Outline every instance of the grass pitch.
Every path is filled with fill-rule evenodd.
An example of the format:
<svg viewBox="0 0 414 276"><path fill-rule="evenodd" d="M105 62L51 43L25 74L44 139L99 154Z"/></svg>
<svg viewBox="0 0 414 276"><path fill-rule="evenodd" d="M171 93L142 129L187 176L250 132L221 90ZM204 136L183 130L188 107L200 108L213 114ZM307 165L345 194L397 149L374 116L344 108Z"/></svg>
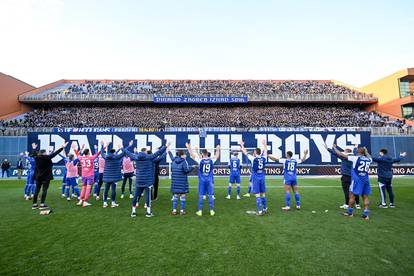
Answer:
<svg viewBox="0 0 414 276"><path fill-rule="evenodd" d="M53 208L54 213L48 216L40 216L38 211L31 210L31 202L23 200L23 180L0 181L0 275L20 274L29 275L77 275L81 274L100 275L160 275L200 275L213 274L256 275L260 274L297 275L414 275L414 178L395 178L394 183L397 209L376 209L379 198L377 188L373 187L371 219L368 223L359 218L360 210L355 218L346 218L339 215L343 197L339 179L303 179L299 181L303 210L284 213L280 209L284 204L284 195L280 179L267 179L267 195L270 214L263 217L248 215L246 211L255 209L255 199L226 200L227 178L216 178L216 217L208 216L206 201L203 218L194 214L197 207L197 178L191 178L192 189L187 201L187 216L170 216L171 196L169 189L169 180L162 180L159 200L153 203L155 218L144 218L144 211L141 207L136 218L130 218L130 199L119 199L119 184L117 196L120 207L103 209L101 202L92 202L93 206L86 208L75 206L75 201L68 202L60 197L60 180L53 181L46 203ZM242 193L247 190L247 178L243 178ZM376 184L376 179L372 179L372 184Z"/></svg>

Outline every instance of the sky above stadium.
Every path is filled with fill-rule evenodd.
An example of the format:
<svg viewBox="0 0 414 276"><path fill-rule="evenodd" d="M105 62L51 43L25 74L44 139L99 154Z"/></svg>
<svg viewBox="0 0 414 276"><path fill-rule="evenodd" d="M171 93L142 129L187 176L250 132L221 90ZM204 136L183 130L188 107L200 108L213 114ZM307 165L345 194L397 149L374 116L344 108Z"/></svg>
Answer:
<svg viewBox="0 0 414 276"><path fill-rule="evenodd" d="M142 1L122 0L0 0L0 71L36 86L40 86L61 79L253 79L335 79L359 87L404 68L414 67L414 37L411 30L414 25L414 1L410 0L349 0L345 1L315 0L272 1L268 0L181 0L177 1L165 0Z"/></svg>

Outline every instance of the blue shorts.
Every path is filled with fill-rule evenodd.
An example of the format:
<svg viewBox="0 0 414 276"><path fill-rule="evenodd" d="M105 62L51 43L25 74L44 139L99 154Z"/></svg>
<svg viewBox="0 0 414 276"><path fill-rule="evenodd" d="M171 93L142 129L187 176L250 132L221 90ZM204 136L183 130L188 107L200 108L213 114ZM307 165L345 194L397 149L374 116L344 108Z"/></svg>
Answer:
<svg viewBox="0 0 414 276"><path fill-rule="evenodd" d="M297 184L297 180L295 179L291 179L289 180L284 180L284 184L287 185L292 186L296 186Z"/></svg>
<svg viewBox="0 0 414 276"><path fill-rule="evenodd" d="M214 185L212 181L210 180L205 180L199 179L199 187L198 185L199 195L203 196L207 194L209 195L213 195L214 194L213 189L214 191Z"/></svg>
<svg viewBox="0 0 414 276"><path fill-rule="evenodd" d="M67 186L71 186L73 187L78 185L77 178L78 177L69 177L71 178L66 178L66 184Z"/></svg>
<svg viewBox="0 0 414 276"><path fill-rule="evenodd" d="M230 176L229 183L233 183L231 184L235 183L240 184L241 180L240 182L240 175L234 175L230 174Z"/></svg>
<svg viewBox="0 0 414 276"><path fill-rule="evenodd" d="M252 188L253 194L265 193L266 191L265 178L261 178L257 179L258 178L253 178L252 181Z"/></svg>
<svg viewBox="0 0 414 276"><path fill-rule="evenodd" d="M94 174L94 182L97 183L99 182L99 171L95 171Z"/></svg>
<svg viewBox="0 0 414 276"><path fill-rule="evenodd" d="M352 180L351 182L350 191L351 192L355 195L371 195L371 189L369 181L364 182L360 181L356 181Z"/></svg>
<svg viewBox="0 0 414 276"><path fill-rule="evenodd" d="M27 184L32 185L30 184L35 184L35 175L34 171L29 171L27 175Z"/></svg>

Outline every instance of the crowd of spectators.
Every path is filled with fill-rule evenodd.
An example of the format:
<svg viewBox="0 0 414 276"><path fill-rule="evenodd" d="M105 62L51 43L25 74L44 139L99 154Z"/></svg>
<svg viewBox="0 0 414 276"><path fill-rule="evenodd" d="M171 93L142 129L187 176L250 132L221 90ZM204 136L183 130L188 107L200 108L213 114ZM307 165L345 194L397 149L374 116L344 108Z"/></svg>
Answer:
<svg viewBox="0 0 414 276"><path fill-rule="evenodd" d="M24 127L28 128L41 127L133 127L154 128L177 127L309 127L376 127L393 126L402 128L405 122L398 120L391 120L372 112L368 112L354 106L344 105L307 105L275 105L237 106L174 106L141 105L135 106L116 105L108 106L83 106L47 107L37 108L26 114L24 119L2 123L7 127Z"/></svg>
<svg viewBox="0 0 414 276"><path fill-rule="evenodd" d="M363 98L369 96L353 90L344 86L337 85L330 81L287 81L265 80L148 80L146 81L88 81L81 83L75 83L67 87L50 92L51 95L68 94L82 95L93 94L113 95L120 94L148 94L162 96L194 96L207 95L218 96L223 95L230 96L270 95L281 94L291 95L304 94L315 94L352 95L358 98Z"/></svg>

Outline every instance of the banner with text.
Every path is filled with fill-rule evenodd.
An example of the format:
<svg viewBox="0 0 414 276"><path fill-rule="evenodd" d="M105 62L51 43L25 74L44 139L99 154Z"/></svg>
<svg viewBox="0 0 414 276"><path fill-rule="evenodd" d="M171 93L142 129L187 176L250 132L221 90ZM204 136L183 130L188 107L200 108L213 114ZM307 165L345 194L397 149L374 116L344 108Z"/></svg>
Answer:
<svg viewBox="0 0 414 276"><path fill-rule="evenodd" d="M153 102L156 103L177 103L190 104L197 103L195 104L206 103L211 104L242 103L246 103L248 102L248 98L247 96L235 97L225 97L203 96L154 96L153 98Z"/></svg>
<svg viewBox="0 0 414 276"><path fill-rule="evenodd" d="M122 145L127 146L130 140L134 140L134 146L138 149L146 148L150 149L154 152L158 148L167 142L171 142L171 150L174 155L177 149L185 149L185 143L190 143L192 147L206 148L214 155L214 150L217 145L221 145L220 156L216 164L228 164L232 151L239 151L239 141L244 140L246 149L247 147L251 153L255 147L262 147L261 143L262 139L266 141L268 153L280 158L285 156L285 151L293 151L293 158L301 158L304 151L309 150L308 157L304 163L306 165L332 165L339 164L340 160L332 156L325 148L325 143L329 148L335 143L342 149L349 148L353 148L355 144L365 146L370 150L370 132L303 132L282 131L278 132L230 132L226 133L220 132L209 132L202 136L198 133L194 132L147 132L143 133L137 132L88 132L84 133L74 132L28 132L28 150L31 151L31 144L35 143L39 144L39 148L49 151L53 151L61 146L66 140L77 144L79 148L83 145L87 148L94 149L94 145L99 145L100 141L111 142L110 147L116 147ZM62 157L56 156L53 160L54 163L63 164ZM162 166L171 162L168 156L161 162ZM243 164L247 164L248 162L246 157L239 154ZM66 149L66 153L72 150L69 143ZM195 163L190 160L190 165ZM269 160L269 164L274 162Z"/></svg>

